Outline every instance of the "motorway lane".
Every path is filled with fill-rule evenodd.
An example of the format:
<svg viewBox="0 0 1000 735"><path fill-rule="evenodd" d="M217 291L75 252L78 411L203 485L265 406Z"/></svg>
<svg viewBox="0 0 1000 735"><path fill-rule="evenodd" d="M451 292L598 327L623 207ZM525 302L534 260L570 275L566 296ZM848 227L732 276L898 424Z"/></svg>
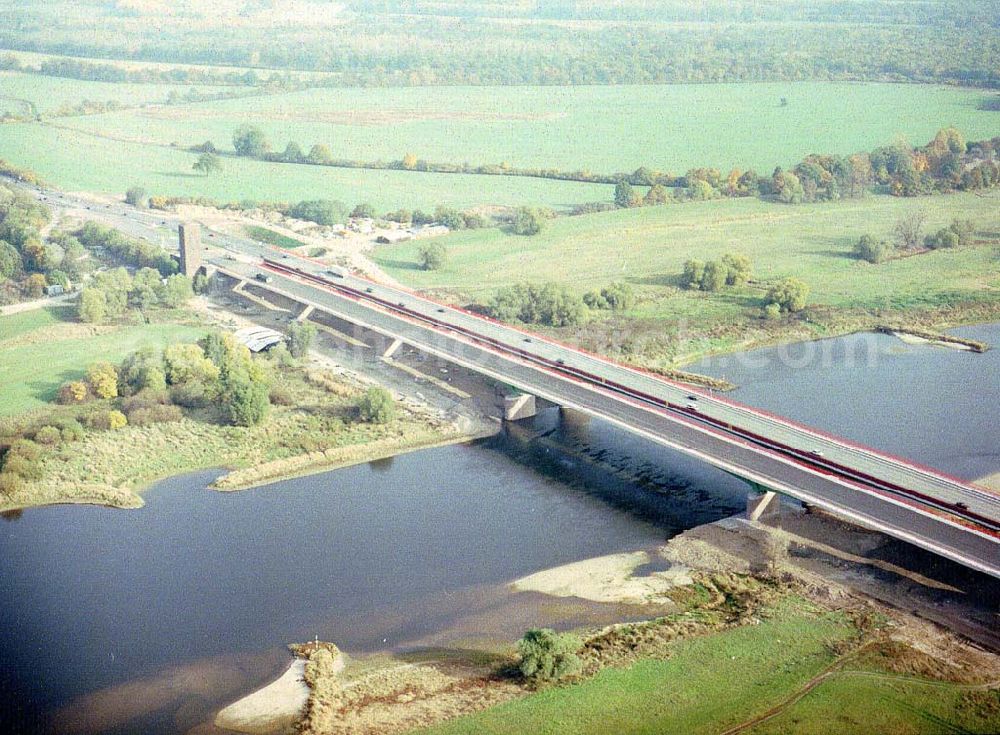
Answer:
<svg viewBox="0 0 1000 735"><path fill-rule="evenodd" d="M364 305L275 273L273 283L268 286L304 302L311 303L342 318L400 338L428 352L468 366L558 404L574 407L697 457L716 466L833 511L994 576L1000 577L1000 541L909 505L809 469L775 453L706 430L693 424L690 417L674 416L565 377L421 325L391 313ZM224 269L252 279L255 268L230 264Z"/></svg>

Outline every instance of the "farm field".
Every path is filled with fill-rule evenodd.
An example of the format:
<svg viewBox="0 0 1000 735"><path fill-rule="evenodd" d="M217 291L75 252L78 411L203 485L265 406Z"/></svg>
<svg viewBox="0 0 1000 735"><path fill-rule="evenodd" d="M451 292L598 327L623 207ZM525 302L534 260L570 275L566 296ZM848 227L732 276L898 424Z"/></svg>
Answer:
<svg viewBox="0 0 1000 735"><path fill-rule="evenodd" d="M35 107L36 112L43 115L56 113L64 105L75 106L85 100L104 103L113 100L125 106L135 106L147 104L164 104L172 90L183 96L193 89L203 93L221 93L244 88L198 85L113 83L60 78L34 74L0 71L0 111L7 110L20 113L25 105L16 103L22 100L29 102Z"/></svg>
<svg viewBox="0 0 1000 735"><path fill-rule="evenodd" d="M0 158L33 170L50 183L64 190L102 192L121 196L128 187L137 184L158 195L214 197L222 201L259 200L296 202L305 199L339 199L351 205L366 201L383 211L402 207L432 210L439 204L467 208L483 205L542 205L564 210L582 202L611 200L614 186L524 178L425 173L381 170L376 171L271 163L239 158L224 158L222 172L206 177L191 170L197 155L167 146L112 140L61 127L69 118L54 124L20 123L0 126Z"/></svg>
<svg viewBox="0 0 1000 735"><path fill-rule="evenodd" d="M117 362L144 344L162 346L177 341L198 339L206 330L195 326L163 323L115 327L97 327L70 322L71 308L33 310L0 318L0 385L4 386L3 400L0 404L0 416L9 416L48 406L62 382L82 377L90 363L103 360Z"/></svg>
<svg viewBox="0 0 1000 735"><path fill-rule="evenodd" d="M700 166L770 171L777 165L792 165L811 152L847 154L888 144L901 135L916 145L927 142L942 126L955 125L971 140L1000 134L1000 114L976 109L986 92L961 88L902 84L802 82L792 83L644 85L552 87L446 87L314 89L253 98L121 112L66 121L79 129L133 139L190 146L211 139L219 148L230 148L233 130L244 122L260 126L278 151L291 139L307 150L313 143L327 144L335 157L364 161L397 160L409 152L428 161L473 164L507 162L514 166L611 173L645 167L676 173Z"/></svg>
<svg viewBox="0 0 1000 735"><path fill-rule="evenodd" d="M629 316L648 318L685 318L696 324L732 320L748 307L758 306L764 290L753 286L710 293L680 289L679 280L686 259L712 260L731 250L746 253L753 262L755 280L764 282L789 276L803 279L811 288L810 303L835 307L873 309L937 304L952 299L1000 298L1000 274L996 267L1000 219L1000 197L959 194L906 199L875 195L865 199L789 206L752 199L722 200L621 210L554 220L538 235L526 239L494 229L453 233L440 240L449 253L445 266L436 272L418 269L419 243L409 242L377 247L374 258L393 276L418 288L446 290L482 302L498 287L517 282L563 282L582 292L620 280L632 283L641 299ZM926 231L932 231L962 217L975 219L980 238L992 238L993 245L932 252L875 265L858 260L850 254L857 239L866 233L888 238L898 216L915 210L927 213Z"/></svg>

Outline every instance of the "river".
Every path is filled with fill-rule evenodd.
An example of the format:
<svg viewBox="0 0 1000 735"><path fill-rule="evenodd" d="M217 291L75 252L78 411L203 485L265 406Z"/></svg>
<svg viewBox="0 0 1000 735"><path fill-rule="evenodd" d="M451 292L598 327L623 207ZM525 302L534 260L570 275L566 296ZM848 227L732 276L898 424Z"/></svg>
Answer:
<svg viewBox="0 0 1000 735"><path fill-rule="evenodd" d="M215 473L196 473L162 481L145 494L147 507L134 511L72 506L34 509L8 516L0 534L0 689L11 704L4 716L32 730L44 721L65 732L182 733L210 719L215 709L272 679L287 664L284 644L320 636L355 654L440 644L463 637L509 640L531 625L595 623L630 611L568 601L555 606L536 595L512 592L505 583L540 569L612 552L652 547L688 528L740 510L746 489L739 480L598 422L551 410L492 439L439 448L227 495L205 490ZM909 346L885 334L857 336L748 353L693 367L740 384L734 397L969 478L1000 470L995 409L1000 390L1000 349L979 355L931 346ZM1000 324L955 331L994 344L1000 342Z"/></svg>

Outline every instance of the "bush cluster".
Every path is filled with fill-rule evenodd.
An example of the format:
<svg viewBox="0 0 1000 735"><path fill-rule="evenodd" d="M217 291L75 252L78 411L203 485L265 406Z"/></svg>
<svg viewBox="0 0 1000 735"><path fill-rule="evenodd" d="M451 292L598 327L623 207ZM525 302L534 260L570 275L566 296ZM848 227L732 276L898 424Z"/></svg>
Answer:
<svg viewBox="0 0 1000 735"><path fill-rule="evenodd" d="M681 285L688 289L696 289L706 291L718 291L727 286L739 286L745 284L749 279L752 273L752 264L748 256L734 251L723 255L721 260L704 262L692 259L685 262L681 278Z"/></svg>
<svg viewBox="0 0 1000 735"><path fill-rule="evenodd" d="M529 324L539 324L557 327L579 324L586 318L587 308L581 297L560 284L548 283L543 285L529 284L518 284L500 289L492 298L486 308L487 312L491 317L507 322L518 321Z"/></svg>

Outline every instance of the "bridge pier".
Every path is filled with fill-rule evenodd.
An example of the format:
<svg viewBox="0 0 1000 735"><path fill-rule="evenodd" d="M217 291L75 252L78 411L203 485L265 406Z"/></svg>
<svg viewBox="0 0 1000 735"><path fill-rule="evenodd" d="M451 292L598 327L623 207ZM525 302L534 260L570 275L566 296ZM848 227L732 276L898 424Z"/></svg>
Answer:
<svg viewBox="0 0 1000 735"><path fill-rule="evenodd" d="M776 514L779 510L780 500L777 493L773 491L761 488L762 492L756 491L752 491L748 493L747 502L747 519L751 521L760 521L763 517Z"/></svg>
<svg viewBox="0 0 1000 735"><path fill-rule="evenodd" d="M391 358L398 350L403 344L402 340L397 338L393 340L386 350L382 353L382 358L385 359Z"/></svg>
<svg viewBox="0 0 1000 735"><path fill-rule="evenodd" d="M515 421L520 419L534 417L537 413L536 399L534 395L525 393L513 395L505 395L503 408L504 412L504 419L508 421Z"/></svg>

